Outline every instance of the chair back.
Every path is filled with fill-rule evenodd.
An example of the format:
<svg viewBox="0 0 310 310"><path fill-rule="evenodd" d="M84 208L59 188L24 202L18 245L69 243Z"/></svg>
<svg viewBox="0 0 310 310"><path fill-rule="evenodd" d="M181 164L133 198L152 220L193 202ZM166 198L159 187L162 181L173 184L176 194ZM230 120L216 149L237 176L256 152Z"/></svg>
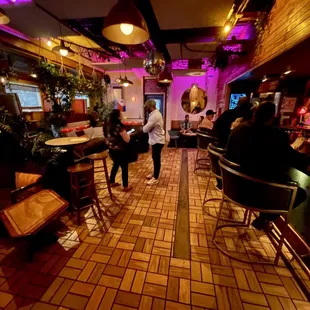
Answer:
<svg viewBox="0 0 310 310"><path fill-rule="evenodd" d="M197 145L198 149L207 150L209 143L213 142L217 142L215 141L219 140L211 135L211 131L207 132L208 131L201 132L203 131L197 131Z"/></svg>
<svg viewBox="0 0 310 310"><path fill-rule="evenodd" d="M220 157L224 154L225 150L221 148L217 147L216 143L211 142L208 146L208 151L210 162L210 171L212 175L219 179L221 179L221 169L219 163Z"/></svg>
<svg viewBox="0 0 310 310"><path fill-rule="evenodd" d="M240 166L227 160L222 156L219 163L221 168L223 187L223 196L234 203L244 208L260 211L267 213L285 214L293 207L297 192L298 187L297 184L292 183L288 184L284 184L268 182L252 177L240 172Z"/></svg>
<svg viewBox="0 0 310 310"><path fill-rule="evenodd" d="M171 138L176 138L180 136L180 131L174 130L168 130L168 133Z"/></svg>

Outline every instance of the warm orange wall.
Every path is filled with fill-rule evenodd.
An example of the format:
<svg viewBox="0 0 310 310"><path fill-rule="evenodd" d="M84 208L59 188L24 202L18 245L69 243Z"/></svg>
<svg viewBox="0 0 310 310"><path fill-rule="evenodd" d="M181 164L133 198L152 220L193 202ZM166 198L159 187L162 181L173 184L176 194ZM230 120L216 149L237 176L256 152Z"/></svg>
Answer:
<svg viewBox="0 0 310 310"><path fill-rule="evenodd" d="M225 104L225 86L234 79L251 68L259 66L291 48L310 36L310 0L276 0L276 1L269 15L269 21L262 36L258 41L253 55L240 61L241 63L235 65L231 65L220 73L218 87L218 104Z"/></svg>

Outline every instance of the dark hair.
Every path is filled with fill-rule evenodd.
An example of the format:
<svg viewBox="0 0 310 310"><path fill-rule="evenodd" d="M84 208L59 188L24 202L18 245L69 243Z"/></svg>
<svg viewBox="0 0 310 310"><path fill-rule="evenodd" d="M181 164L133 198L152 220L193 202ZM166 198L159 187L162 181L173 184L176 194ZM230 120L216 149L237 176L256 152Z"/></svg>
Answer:
<svg viewBox="0 0 310 310"><path fill-rule="evenodd" d="M189 117L188 113L187 115L186 113L185 117Z"/></svg>
<svg viewBox="0 0 310 310"><path fill-rule="evenodd" d="M115 130L116 126L120 124L122 125L122 124L119 118L120 118L121 112L120 114L120 110L116 109L113 109L110 114L107 122L104 122L104 133L106 137L109 133L110 133Z"/></svg>
<svg viewBox="0 0 310 310"><path fill-rule="evenodd" d="M259 124L263 124L269 121L275 116L276 108L275 104L272 102L267 101L262 103L257 107L254 119L255 123Z"/></svg>

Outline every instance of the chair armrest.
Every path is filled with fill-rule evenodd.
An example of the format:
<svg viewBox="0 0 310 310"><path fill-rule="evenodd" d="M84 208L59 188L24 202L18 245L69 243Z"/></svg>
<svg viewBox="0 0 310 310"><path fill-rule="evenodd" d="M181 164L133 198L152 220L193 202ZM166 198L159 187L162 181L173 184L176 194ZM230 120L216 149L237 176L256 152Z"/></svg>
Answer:
<svg viewBox="0 0 310 310"><path fill-rule="evenodd" d="M40 185L41 183L41 178L40 180L34 183L32 183L28 185L22 187L14 190L12 191L11 192L11 201L13 204L17 203L17 201L16 197L21 193L35 187Z"/></svg>

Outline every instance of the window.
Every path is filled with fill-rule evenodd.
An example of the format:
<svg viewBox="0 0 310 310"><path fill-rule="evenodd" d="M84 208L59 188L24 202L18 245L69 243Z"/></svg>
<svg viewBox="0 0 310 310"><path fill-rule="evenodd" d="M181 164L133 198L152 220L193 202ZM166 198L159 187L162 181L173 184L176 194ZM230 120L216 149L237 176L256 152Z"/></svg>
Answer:
<svg viewBox="0 0 310 310"><path fill-rule="evenodd" d="M21 105L23 111L42 111L42 105L40 91L38 86L34 85L25 84L17 83L9 83L6 87L6 92L9 93L15 93L18 95Z"/></svg>

